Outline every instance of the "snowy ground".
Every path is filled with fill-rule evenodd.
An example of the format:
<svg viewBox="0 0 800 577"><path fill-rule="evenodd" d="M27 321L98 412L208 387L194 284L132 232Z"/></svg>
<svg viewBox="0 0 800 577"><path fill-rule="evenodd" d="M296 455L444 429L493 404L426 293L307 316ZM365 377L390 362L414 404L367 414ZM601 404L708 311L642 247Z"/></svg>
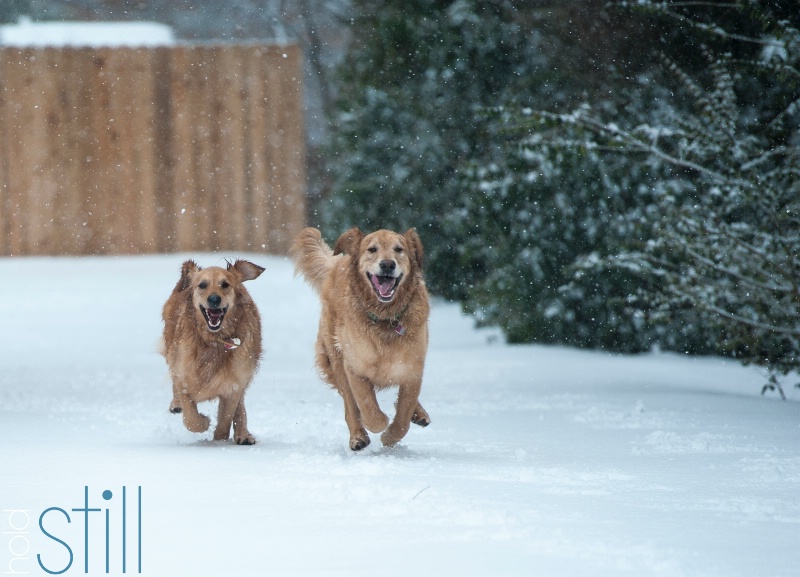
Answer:
<svg viewBox="0 0 800 577"><path fill-rule="evenodd" d="M316 299L283 258L249 256L268 270L249 285L264 318L266 356L247 398L251 429L260 442L252 448L220 443L184 431L179 418L166 412L171 392L163 359L154 352L161 327L159 310L176 280L182 256L64 259L0 259L0 278L4 287L0 363L0 571L44 575L36 556L51 571L65 569L72 553L71 574L105 574L105 517L108 513L108 574L121 574L123 552L128 575L138 573L138 526L141 530L143 576L298 575L564 576L631 575L800 576L800 391L787 386L790 402L759 396L762 373L730 362L662 354L628 357L542 346L506 346L492 333L476 331L455 306L435 302L431 322L431 343L421 399L434 421L427 429L414 428L398 448L383 450L377 438L363 454L349 452L341 400L318 381L311 362L318 310ZM126 488L126 542L122 544L122 486ZM220 264L222 255L199 255L202 265ZM89 557L84 545L85 518L89 518ZM391 410L393 396L383 395L382 405Z"/></svg>

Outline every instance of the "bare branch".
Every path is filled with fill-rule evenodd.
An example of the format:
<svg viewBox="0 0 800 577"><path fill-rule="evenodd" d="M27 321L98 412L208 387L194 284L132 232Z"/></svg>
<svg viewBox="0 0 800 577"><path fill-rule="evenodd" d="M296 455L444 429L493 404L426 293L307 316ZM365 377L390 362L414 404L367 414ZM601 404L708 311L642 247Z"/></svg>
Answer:
<svg viewBox="0 0 800 577"><path fill-rule="evenodd" d="M578 117L576 122L598 133L605 133L622 139L623 143L628 144L638 151L648 153L675 166L691 169L711 177L719 181L725 181L726 179L724 175L693 162L675 157L665 152L659 148L651 144L647 143L627 132L612 126L607 125L588 117Z"/></svg>
<svg viewBox="0 0 800 577"><path fill-rule="evenodd" d="M724 267L690 248L686 248L687 253L697 261L715 271L731 277L748 286L755 288L784 293L789 293L794 292L794 288L790 285L783 285L769 284L757 281L728 268Z"/></svg>
<svg viewBox="0 0 800 577"><path fill-rule="evenodd" d="M755 321L727 311L718 307L711 305L698 305L702 308L728 319L757 329L781 334L785 334L797 337L800 337L800 330L786 327L781 327Z"/></svg>
<svg viewBox="0 0 800 577"><path fill-rule="evenodd" d="M667 15L689 25L704 31L724 38L757 44L765 46L770 46L780 48L785 48L785 44L774 40L765 40L728 32L717 25L707 25L667 9L663 9L662 12Z"/></svg>

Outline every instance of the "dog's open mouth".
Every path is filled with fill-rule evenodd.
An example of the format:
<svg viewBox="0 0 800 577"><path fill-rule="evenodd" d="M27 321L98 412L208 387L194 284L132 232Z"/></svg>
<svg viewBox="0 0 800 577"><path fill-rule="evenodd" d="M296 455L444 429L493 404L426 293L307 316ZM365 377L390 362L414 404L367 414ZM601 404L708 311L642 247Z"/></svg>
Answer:
<svg viewBox="0 0 800 577"><path fill-rule="evenodd" d="M207 323L208 329L213 332L220 330L225 315L227 311L227 307L223 308L206 308L201 305L199 306Z"/></svg>
<svg viewBox="0 0 800 577"><path fill-rule="evenodd" d="M398 277L388 276L373 275L367 272L367 275L380 301L385 302L390 302L393 298L396 290L403 276L401 273Z"/></svg>

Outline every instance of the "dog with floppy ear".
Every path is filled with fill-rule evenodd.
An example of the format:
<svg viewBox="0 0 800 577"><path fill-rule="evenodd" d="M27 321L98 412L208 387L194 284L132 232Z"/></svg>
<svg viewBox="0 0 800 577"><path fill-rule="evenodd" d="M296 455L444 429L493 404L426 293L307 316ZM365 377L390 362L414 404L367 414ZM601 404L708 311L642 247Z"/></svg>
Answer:
<svg viewBox="0 0 800 577"><path fill-rule="evenodd" d="M380 434L383 445L392 446L405 437L411 422L424 427L430 423L430 418L419 402L428 338L429 296L422 276L423 246L414 228L402 234L382 229L366 235L356 227L344 232L330 249L317 229L305 228L295 239L290 254L294 260L296 273L301 274L321 297L322 309L316 348L316 363L322 378L344 398L345 418L350 434L349 447L356 452L371 443L367 431ZM378 405L375 391L394 386L399 388L395 414L392 424Z"/></svg>
<svg viewBox="0 0 800 577"><path fill-rule="evenodd" d="M261 321L256 305L242 283L259 277L265 269L243 259L228 264L227 268L215 267L201 268L193 260L187 260L182 266L180 278L163 308L163 353L168 365L173 384L173 399L170 405L170 412L182 413L184 425L192 432L204 432L209 429L210 419L197 411L197 403L219 398L217 422L213 437L216 440L228 440L232 425L236 444L249 445L255 443L255 438L248 432L244 395L258 367L262 353Z"/></svg>

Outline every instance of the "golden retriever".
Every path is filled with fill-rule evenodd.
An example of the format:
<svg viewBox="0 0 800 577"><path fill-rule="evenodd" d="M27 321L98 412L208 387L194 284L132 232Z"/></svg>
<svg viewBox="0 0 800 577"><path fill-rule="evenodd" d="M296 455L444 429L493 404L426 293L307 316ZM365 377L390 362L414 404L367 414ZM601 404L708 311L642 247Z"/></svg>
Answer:
<svg viewBox="0 0 800 577"><path fill-rule="evenodd" d="M216 428L213 436L214 440L228 440L233 425L235 444L252 445L256 439L248 432L244 395L258 367L262 352L261 322L257 307L242 282L259 277L265 269L246 260L238 260L224 268L218 267L201 268L193 260L187 260L182 266L180 278L163 308L162 317L164 322L163 349L173 383L173 399L170 405L171 413L182 413L184 426L190 431L200 433L209 429L210 419L197 411L197 403L218 398L219 402Z"/></svg>
<svg viewBox="0 0 800 577"><path fill-rule="evenodd" d="M352 228L341 235L332 249L325 243L317 229L307 227L296 237L290 252L297 274L301 274L320 296L322 308L316 347L316 363L323 379L343 396L346 421L350 436L349 446L354 452L365 448L370 442L367 430L374 433L382 432L381 441L386 446L393 446L407 434L411 422L424 427L430 423L430 418L419 402L428 337L429 298L422 276L423 246L415 230L411 229L402 235L388 230L381 230L365 235L357 228ZM399 388L395 417L391 425L377 402L375 390L394 386Z"/></svg>

